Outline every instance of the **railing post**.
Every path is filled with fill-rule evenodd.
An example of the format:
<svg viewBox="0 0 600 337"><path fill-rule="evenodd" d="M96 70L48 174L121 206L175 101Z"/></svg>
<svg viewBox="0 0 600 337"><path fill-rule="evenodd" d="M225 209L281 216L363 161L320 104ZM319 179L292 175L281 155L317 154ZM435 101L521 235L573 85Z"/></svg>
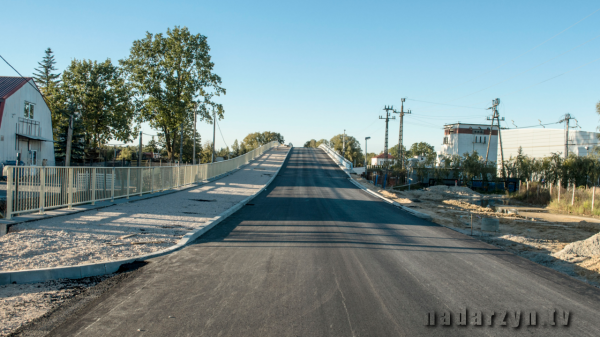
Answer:
<svg viewBox="0 0 600 337"><path fill-rule="evenodd" d="M154 191L154 167L151 167L150 171L151 177L151 192L153 195Z"/></svg>
<svg viewBox="0 0 600 337"><path fill-rule="evenodd" d="M139 183L140 191L139 195L142 196L143 192L143 168L141 167L138 168L139 172Z"/></svg>
<svg viewBox="0 0 600 337"><path fill-rule="evenodd" d="M41 168L40 169L40 179L39 198L39 202L40 214L44 214L45 198L45 168L43 167Z"/></svg>
<svg viewBox="0 0 600 337"><path fill-rule="evenodd" d="M96 195L96 178L97 180L96 173L96 168L92 168L92 173L91 171L92 177L92 184L91 189L92 195L91 197L92 203L90 204L95 205ZM105 189L105 186L104 187Z"/></svg>
<svg viewBox="0 0 600 337"><path fill-rule="evenodd" d="M177 166L177 180L176 187L179 187L180 181L180 168L181 167Z"/></svg>
<svg viewBox="0 0 600 337"><path fill-rule="evenodd" d="M13 204L13 188L14 168L12 167L8 167L7 178L7 195L6 216L6 220L10 220L12 216Z"/></svg>
<svg viewBox="0 0 600 337"><path fill-rule="evenodd" d="M68 199L67 197L68 203L68 209L72 209L73 197L73 193L72 189L74 172L73 173L74 168L67 168L67 177L68 175L67 187Z"/></svg>
<svg viewBox="0 0 600 337"><path fill-rule="evenodd" d="M116 177L115 173L115 169L113 166L112 171L111 188L111 202L114 202L114 189Z"/></svg>
<svg viewBox="0 0 600 337"><path fill-rule="evenodd" d="M127 175L127 187L126 185L127 190L126 195L126 199L129 199L130 189L130 172L131 168L128 168Z"/></svg>

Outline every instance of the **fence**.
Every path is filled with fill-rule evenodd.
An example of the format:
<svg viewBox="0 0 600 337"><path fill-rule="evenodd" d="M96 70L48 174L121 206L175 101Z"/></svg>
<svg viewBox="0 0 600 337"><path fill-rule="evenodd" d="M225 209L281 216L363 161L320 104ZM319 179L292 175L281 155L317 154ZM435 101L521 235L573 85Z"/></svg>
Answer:
<svg viewBox="0 0 600 337"><path fill-rule="evenodd" d="M75 205L126 197L167 190L209 179L236 169L254 159L279 144L275 141L230 160L207 164L180 166L110 168L98 167L51 167L29 166L13 166L7 167L7 194L6 219L11 219L14 215L27 212L38 211L43 214L45 210L64 207L71 208Z"/></svg>
<svg viewBox="0 0 600 337"><path fill-rule="evenodd" d="M353 168L353 164L349 161L336 152L328 146L322 143L319 147L330 154L334 157L337 164L346 168L347 169L351 169Z"/></svg>

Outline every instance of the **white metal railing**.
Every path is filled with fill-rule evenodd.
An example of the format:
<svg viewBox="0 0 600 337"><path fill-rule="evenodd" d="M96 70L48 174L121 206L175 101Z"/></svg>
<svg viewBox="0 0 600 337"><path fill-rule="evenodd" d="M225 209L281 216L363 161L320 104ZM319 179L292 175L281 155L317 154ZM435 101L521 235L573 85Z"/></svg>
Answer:
<svg viewBox="0 0 600 337"><path fill-rule="evenodd" d="M334 150L332 149L328 146L324 144L322 144L318 147L320 148L332 155L337 164L346 168L347 169L352 169L353 167L353 163L343 157Z"/></svg>
<svg viewBox="0 0 600 337"><path fill-rule="evenodd" d="M113 168L97 167L51 167L29 166L10 166L5 168L7 173L7 190L6 219L11 219L14 215L27 212L38 211L43 214L45 210L64 207L71 208L75 205L107 200L162 191L203 181L234 170L256 158L271 148L278 146L278 142L274 141L240 156L229 160L207 164L179 166Z"/></svg>

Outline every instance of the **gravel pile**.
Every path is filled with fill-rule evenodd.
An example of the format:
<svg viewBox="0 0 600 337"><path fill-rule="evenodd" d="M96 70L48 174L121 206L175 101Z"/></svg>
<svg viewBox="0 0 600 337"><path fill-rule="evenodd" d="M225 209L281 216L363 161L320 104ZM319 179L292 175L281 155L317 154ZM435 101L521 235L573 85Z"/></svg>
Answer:
<svg viewBox="0 0 600 337"><path fill-rule="evenodd" d="M559 258L568 258L573 256L584 257L600 256L600 233L594 235L587 239L570 243L562 250L556 253L555 256Z"/></svg>

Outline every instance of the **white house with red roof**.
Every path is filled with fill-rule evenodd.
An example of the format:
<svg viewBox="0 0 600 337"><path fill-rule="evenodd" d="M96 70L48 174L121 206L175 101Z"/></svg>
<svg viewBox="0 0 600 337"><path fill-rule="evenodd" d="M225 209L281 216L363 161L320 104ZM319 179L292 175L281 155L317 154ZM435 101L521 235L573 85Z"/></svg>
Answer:
<svg viewBox="0 0 600 337"><path fill-rule="evenodd" d="M20 160L27 165L36 165L41 166L44 162L48 166L55 166L55 161L51 112L32 78L14 77L6 77L0 76L0 164L10 161L15 161L19 152Z"/></svg>
<svg viewBox="0 0 600 337"><path fill-rule="evenodd" d="M396 159L395 157L389 154L387 156L387 160L384 153L379 155L371 158L371 165L382 165L385 163L383 162L388 162L393 163Z"/></svg>

